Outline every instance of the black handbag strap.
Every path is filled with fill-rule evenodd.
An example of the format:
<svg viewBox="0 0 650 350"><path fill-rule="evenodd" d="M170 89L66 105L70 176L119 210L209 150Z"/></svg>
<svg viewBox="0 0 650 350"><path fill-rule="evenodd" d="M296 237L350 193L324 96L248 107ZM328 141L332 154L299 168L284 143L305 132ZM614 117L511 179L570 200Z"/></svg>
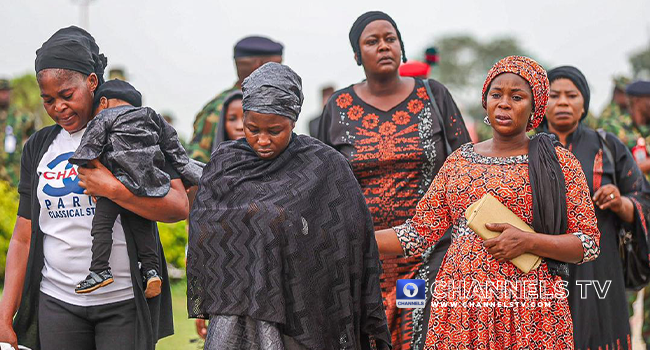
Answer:
<svg viewBox="0 0 650 350"><path fill-rule="evenodd" d="M442 114L438 106L434 97L428 80L422 79L421 80L426 89L430 102L434 108L434 112L443 132L443 139L445 144L446 156L448 156L452 153L452 149L448 141L447 136L446 129Z"/></svg>
<svg viewBox="0 0 650 350"><path fill-rule="evenodd" d="M601 128L600 128L596 130L599 137L601 141L601 143L603 147L603 152L606 156L608 160L612 165L614 168L614 176L612 177L614 186L618 187L616 176L616 168L615 170L616 165L609 143L606 138L606 132Z"/></svg>

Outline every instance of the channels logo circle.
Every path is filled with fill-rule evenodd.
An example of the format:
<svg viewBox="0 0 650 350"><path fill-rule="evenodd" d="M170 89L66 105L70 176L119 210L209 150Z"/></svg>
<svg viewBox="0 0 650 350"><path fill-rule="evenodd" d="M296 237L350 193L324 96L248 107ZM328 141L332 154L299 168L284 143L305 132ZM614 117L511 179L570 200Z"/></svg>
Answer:
<svg viewBox="0 0 650 350"><path fill-rule="evenodd" d="M418 288L416 284L412 283L408 283L403 287L403 291L405 295L405 296L411 298L416 296L418 292Z"/></svg>

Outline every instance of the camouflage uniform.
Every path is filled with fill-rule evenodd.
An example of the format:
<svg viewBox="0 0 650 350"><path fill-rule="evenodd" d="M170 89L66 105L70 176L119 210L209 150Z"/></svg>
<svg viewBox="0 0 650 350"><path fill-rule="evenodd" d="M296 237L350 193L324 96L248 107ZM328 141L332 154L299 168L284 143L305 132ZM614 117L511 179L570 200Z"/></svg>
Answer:
<svg viewBox="0 0 650 350"><path fill-rule="evenodd" d="M627 111L623 111L617 103L611 102L602 112L598 120L599 121L598 126L603 128L607 122L613 121L611 120L616 121L620 116L627 115Z"/></svg>
<svg viewBox="0 0 650 350"><path fill-rule="evenodd" d="M603 110L598 120L598 127L605 128L606 124L613 120L614 124L621 116L628 114L628 110L623 110L616 102L612 100L608 106ZM617 90L621 92L625 91L626 87L630 82L630 79L624 76L616 76L613 80L615 87L614 94Z"/></svg>
<svg viewBox="0 0 650 350"><path fill-rule="evenodd" d="M22 150L24 145L27 140L35 131L35 122L34 117L30 114L20 112L10 106L8 110L0 110L0 180L5 180L15 187L18 185L20 174L20 167Z"/></svg>
<svg viewBox="0 0 650 350"><path fill-rule="evenodd" d="M637 140L641 137L645 139L647 151L650 151L650 125L645 125L637 126L632 120L630 114L624 113L626 114L620 114L616 117L612 116L601 121L601 126L604 130L612 133L616 135L630 150L637 145Z"/></svg>
<svg viewBox="0 0 650 350"><path fill-rule="evenodd" d="M205 105L201 111L197 115L194 122L194 129L192 138L188 147L188 153L191 158L206 163L209 161L211 155L216 126L217 126L220 118L224 100L231 92L238 90L238 87L235 86L222 92Z"/></svg>

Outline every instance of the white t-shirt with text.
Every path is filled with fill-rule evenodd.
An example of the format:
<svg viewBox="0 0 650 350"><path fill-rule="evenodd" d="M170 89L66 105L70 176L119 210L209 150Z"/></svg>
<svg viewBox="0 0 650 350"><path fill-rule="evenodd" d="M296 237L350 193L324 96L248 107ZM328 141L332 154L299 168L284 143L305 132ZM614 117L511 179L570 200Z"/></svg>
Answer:
<svg viewBox="0 0 650 350"><path fill-rule="evenodd" d="M38 185L38 199L41 207L39 219L40 227L44 234L43 246L44 258L43 276L40 289L43 293L67 303L79 306L89 306L100 305L127 300L134 297L131 279L129 262L124 233L119 215L113 228L113 245L109 262L114 279L113 283L87 294L76 294L74 290L77 284L88 275L92 255L91 251L92 241L91 231L95 208L95 204L90 196L83 194L83 189L78 185L77 166L67 162L78 147L85 129L72 134L62 130L52 143L40 162L37 169L39 178Z"/></svg>

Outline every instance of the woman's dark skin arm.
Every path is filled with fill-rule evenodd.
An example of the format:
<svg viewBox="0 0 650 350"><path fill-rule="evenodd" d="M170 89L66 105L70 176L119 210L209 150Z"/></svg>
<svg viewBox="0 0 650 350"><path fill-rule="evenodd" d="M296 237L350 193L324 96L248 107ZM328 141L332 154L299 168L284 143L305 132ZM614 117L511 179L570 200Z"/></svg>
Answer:
<svg viewBox="0 0 650 350"><path fill-rule="evenodd" d="M375 236L378 246L379 251L381 254L394 255L404 255L403 249L397 237L395 230L391 228L386 229L375 231Z"/></svg>
<svg viewBox="0 0 650 350"><path fill-rule="evenodd" d="M189 209L188 198L184 187L180 179L175 179L171 180L171 186L170 190L165 197L156 198L152 197L140 197L133 194L118 180L113 175L110 171L97 160L93 160L90 164L95 168L87 168L79 167L78 171L80 180L79 185L86 189L85 194L91 195L97 197L106 197L126 209L152 221L171 223L186 219L189 213Z"/></svg>
<svg viewBox="0 0 650 350"><path fill-rule="evenodd" d="M502 232L499 237L485 241L484 245L490 254L500 261L505 261L516 257L524 253L531 253L540 256L571 263L577 263L581 261L583 257L583 251L582 244L579 238L572 234L555 235L539 234L533 234L522 231L508 224L489 224L485 226L490 230ZM399 255L405 254L395 232L392 228L376 231L376 238L380 253L384 254Z"/></svg>
<svg viewBox="0 0 650 350"><path fill-rule="evenodd" d="M5 281L2 299L0 301L0 342L8 342L16 349L18 348L16 335L13 329L12 324L13 318L20 305L26 272L27 263L30 249L31 235L31 220L18 216L11 239L6 259Z"/></svg>
<svg viewBox="0 0 650 350"><path fill-rule="evenodd" d="M572 234L550 235L546 234L532 233L522 231L509 224L493 223L485 225L490 230L502 233L497 237L492 239L485 240L483 244L487 251L499 261L505 261L516 257L524 253L529 253L548 258L564 262L573 263L579 263L583 258L583 249L582 244L579 238Z"/></svg>

